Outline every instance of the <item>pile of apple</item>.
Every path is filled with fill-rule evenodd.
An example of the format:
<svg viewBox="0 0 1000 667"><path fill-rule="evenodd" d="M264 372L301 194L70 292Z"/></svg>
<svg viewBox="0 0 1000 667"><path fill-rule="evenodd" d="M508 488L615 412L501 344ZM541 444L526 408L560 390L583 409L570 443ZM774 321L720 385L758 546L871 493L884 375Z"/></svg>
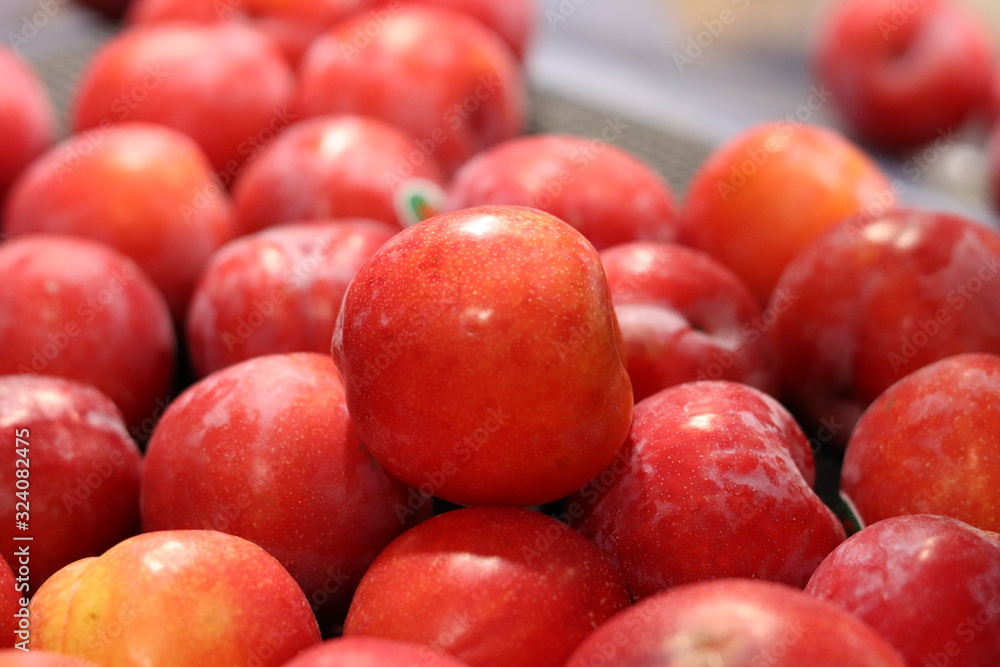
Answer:
<svg viewBox="0 0 1000 667"><path fill-rule="evenodd" d="M122 30L85 67L71 113L72 136L53 146L53 113L36 75L14 53L0 50L0 447L0 646L0 666L579 667L623 666L997 667L1000 649L1000 233L974 220L901 206L899 189L860 148L831 130L787 120L756 127L722 146L701 166L682 204L655 170L614 145L616 118L601 138L523 134L526 111L521 59L533 26L531 0L295 0L135 0ZM840 4L819 55L836 102L858 138L908 148L974 116L991 84L988 76L960 94L973 69L992 72L992 54L960 12L942 0L851 0ZM928 40L986 53L932 61L945 91L894 116ZM840 517L814 493L818 450L843 452ZM895 99L871 100L861 73L886 53L899 71ZM861 49L879 29L888 30L885 49Z"/></svg>

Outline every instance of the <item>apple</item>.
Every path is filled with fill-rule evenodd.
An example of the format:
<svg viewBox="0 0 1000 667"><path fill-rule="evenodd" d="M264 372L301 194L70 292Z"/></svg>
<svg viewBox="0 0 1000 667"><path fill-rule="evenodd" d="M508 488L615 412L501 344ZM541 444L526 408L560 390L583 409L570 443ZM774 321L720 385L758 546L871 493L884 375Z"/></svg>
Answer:
<svg viewBox="0 0 1000 667"><path fill-rule="evenodd" d="M633 240L673 241L678 233L672 190L661 176L637 158L610 143L622 131L609 125L605 130L605 138L593 139L575 136L544 134L511 139L485 151L471 160L458 171L449 187L446 211L487 204L531 206L547 212L573 225L599 250Z"/></svg>
<svg viewBox="0 0 1000 667"><path fill-rule="evenodd" d="M820 127L788 121L779 121L755 127L722 145L700 166L689 187L682 217L679 241L708 253L738 275L762 304L766 302L787 263L822 232L854 214L879 215L895 204L895 193L889 179L866 154L838 134Z"/></svg>
<svg viewBox="0 0 1000 667"><path fill-rule="evenodd" d="M636 402L665 388L690 381L724 379L751 385L776 396L779 390L779 377L776 366L776 355L765 335L774 313L764 313L743 283L731 272L706 254L679 246L652 242L633 242L604 250L601 254L626 349L627 366Z"/></svg>
<svg viewBox="0 0 1000 667"><path fill-rule="evenodd" d="M966 352L1000 352L1000 293L992 283L1000 271L1000 234L974 221L949 214L901 208L878 217L861 216L844 222L802 251L786 269L775 292L798 297L779 313L770 333L778 350L787 401L807 421L824 423L842 447L864 409L893 383L922 367L945 357Z"/></svg>
<svg viewBox="0 0 1000 667"><path fill-rule="evenodd" d="M176 342L167 304L150 280L134 262L106 245L73 237L43 234L10 239L0 244L0 353L0 375L29 373L59 376L92 385L114 401L131 429L137 429L154 414L159 404L170 396L174 366Z"/></svg>
<svg viewBox="0 0 1000 667"><path fill-rule="evenodd" d="M0 667L99 667L91 662L61 653L34 650L26 651L19 649L10 648L0 650Z"/></svg>
<svg viewBox="0 0 1000 667"><path fill-rule="evenodd" d="M26 610L29 591L26 577L22 577L22 582L17 582L12 568L4 558L0 557L0 665L4 665L1 658L8 648L13 648L19 639L16 631L21 630L27 637L30 630L30 613ZM17 565L22 566L15 561Z"/></svg>
<svg viewBox="0 0 1000 667"><path fill-rule="evenodd" d="M994 74L994 55L986 25L959 3L948 0L926 0L904 3L893 0L845 0L835 4L823 19L813 52L815 79L831 93L830 102L852 133L868 143L891 150L913 149L959 127L987 106Z"/></svg>
<svg viewBox="0 0 1000 667"><path fill-rule="evenodd" d="M949 357L912 373L891 386L863 413L848 443L841 478L841 491L861 526L904 514L932 514L952 517L984 530L1000 532L1000 488L995 481L1000 477L1000 356L988 354L968 354Z"/></svg>
<svg viewBox="0 0 1000 667"><path fill-rule="evenodd" d="M501 507L473 507L444 513L402 534L381 553L364 576L352 602L344 630L345 636L376 636L418 643L461 659L471 667L561 667L574 648L596 627L629 604L628 596L619 577L603 555L575 531L551 517L525 509Z"/></svg>
<svg viewBox="0 0 1000 667"><path fill-rule="evenodd" d="M822 563L809 582L806 592L837 605L869 625L902 654L907 664L934 667L977 667L1000 664L1000 537L977 530L955 519L928 515L907 515L877 522L849 538Z"/></svg>
<svg viewBox="0 0 1000 667"><path fill-rule="evenodd" d="M369 257L399 230L386 224L362 219L282 225L234 240L214 254L205 269L194 294L187 320L187 343L194 367L199 377L253 357L284 352L308 351L328 353L339 307L351 279Z"/></svg>
<svg viewBox="0 0 1000 667"><path fill-rule="evenodd" d="M13 181L29 163L41 154L53 143L56 123L55 112L45 87L34 70L14 50L0 44L0 133L4 138L3 149L0 153L0 206Z"/></svg>
<svg viewBox="0 0 1000 667"><path fill-rule="evenodd" d="M234 235L231 204L201 151L191 139L169 128L142 123L130 123L74 135L32 163L10 193L3 219L3 231L13 236L41 232L77 235L104 242L132 258L154 281L165 296L175 319L182 322L195 283L210 255Z"/></svg>
<svg viewBox="0 0 1000 667"><path fill-rule="evenodd" d="M633 425L624 447L609 467L570 498L564 512L583 535L595 543L617 567L634 599L644 598L668 588L709 579L751 577L803 587L819 563L846 537L840 522L813 492L814 466L807 438L791 416L776 400L758 390L735 382L691 382L663 390L636 404Z"/></svg>
<svg viewBox="0 0 1000 667"><path fill-rule="evenodd" d="M406 3L393 11L385 9L372 10L341 22L317 39L301 61L295 111L305 117L336 113L350 113L375 117L401 127L415 138L420 152L404 168L432 156L449 175L476 153L522 132L525 121L525 93L517 60L506 44L491 30L469 16L437 7Z"/></svg>
<svg viewBox="0 0 1000 667"><path fill-rule="evenodd" d="M581 644L567 663L565 667L594 667L598 665L614 665L618 667L646 667L654 665L691 665L721 667L902 667L906 665L900 655L865 624L831 604L822 602L788 586L774 583L742 579L723 579L686 585L646 598L604 624Z"/></svg>
<svg viewBox="0 0 1000 667"><path fill-rule="evenodd" d="M212 374L189 388L168 407L149 442L141 492L143 530L215 529L248 539L267 550L292 574L316 610L342 618L351 595L366 568L385 545L430 512L411 512L406 506L412 491L382 470L366 452L351 423L335 366L328 354L298 353L257 357Z"/></svg>
<svg viewBox="0 0 1000 667"><path fill-rule="evenodd" d="M212 2L201 0L133 0L125 18L129 24L149 24L181 21L212 24L230 22L252 26L268 36L279 46L283 55L293 67L297 64L313 40L328 28L370 4L370 0L283 0L279 3L272 0L219 0Z"/></svg>
<svg viewBox="0 0 1000 667"><path fill-rule="evenodd" d="M607 282L597 251L573 227L541 211L520 207L486 206L440 215L403 230L380 248L359 271L346 292L333 337L333 355L344 382L349 411L362 441L385 468L429 498L432 494L459 504L533 505L556 500L579 488L610 463L628 433L633 401Z"/></svg>
<svg viewBox="0 0 1000 667"><path fill-rule="evenodd" d="M408 667L467 667L466 663L422 645L368 636L333 638L305 651L283 667L385 667L389 665L404 665Z"/></svg>
<svg viewBox="0 0 1000 667"><path fill-rule="evenodd" d="M121 542L101 556L76 561L56 573L37 592L31 601L32 647L77 656L101 665L176 667L195 667L215 665L256 665L260 667L280 667L301 651L321 641L317 622L302 591L279 563L252 542L214 530L148 532Z"/></svg>
<svg viewBox="0 0 1000 667"><path fill-rule="evenodd" d="M251 233L276 224L328 218L363 217L399 226L416 222L433 214L443 198L444 177L435 160L421 152L413 138L401 130L377 119L346 115L333 115L302 122L289 129L251 163L236 182L233 192L236 209L236 222L241 234Z"/></svg>
<svg viewBox="0 0 1000 667"><path fill-rule="evenodd" d="M168 126L193 137L228 186L247 160L273 140L278 133L296 119L289 109L295 76L275 45L257 30L229 22L221 25L169 24L136 27L120 33L104 44L86 67L76 88L72 124L76 132L97 127L106 132L112 125L124 122L149 122Z"/></svg>
<svg viewBox="0 0 1000 667"><path fill-rule="evenodd" d="M33 592L54 572L73 561L102 553L139 530L139 484L141 455L113 401L92 387L58 377L27 375L0 375L0 431L17 435L0 470L0 487L6 491L0 500L0 519L9 537L0 543L0 554L12 564L27 554L30 566L29 589ZM31 542L17 541L17 537L32 537Z"/></svg>

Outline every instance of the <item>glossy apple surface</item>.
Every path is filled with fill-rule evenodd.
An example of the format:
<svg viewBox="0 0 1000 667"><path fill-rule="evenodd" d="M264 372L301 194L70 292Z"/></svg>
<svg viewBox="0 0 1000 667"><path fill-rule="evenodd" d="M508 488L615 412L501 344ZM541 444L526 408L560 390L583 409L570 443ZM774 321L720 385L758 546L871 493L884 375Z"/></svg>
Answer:
<svg viewBox="0 0 1000 667"><path fill-rule="evenodd" d="M431 519L399 537L382 552L365 575L352 602L345 627L345 636L370 635L420 643L463 660L471 667L489 667L503 664L512 667L561 667L577 644L609 617L629 604L628 596L618 575L603 555L575 531L547 515L519 508L478 507L455 510Z"/></svg>
<svg viewBox="0 0 1000 667"><path fill-rule="evenodd" d="M826 559L810 580L806 592L835 604L869 625L900 652L909 665L967 667L1000 664L1000 538L949 518L927 515L911 515L888 519L874 524L853 535Z"/></svg>
<svg viewBox="0 0 1000 667"><path fill-rule="evenodd" d="M675 245L649 242L635 242L606 249L601 253L626 351L627 366L636 402L668 387L696 380L730 380L750 385L776 396L780 386L775 353L765 333L774 316L773 312L764 313L748 290L734 274L706 254Z"/></svg>
<svg viewBox="0 0 1000 667"><path fill-rule="evenodd" d="M787 401L809 421L826 421L840 443L846 442L863 410L895 381L936 360L967 352L1000 352L1000 290L995 289L1000 265L1000 234L971 220L942 213L900 209L875 218L851 219L824 235L795 258L782 277L777 290L798 297L777 318L771 331L780 359Z"/></svg>
<svg viewBox="0 0 1000 667"><path fill-rule="evenodd" d="M56 375L94 386L117 404L130 428L136 428L170 396L176 345L172 322L166 302L150 280L132 260L104 245L78 238L53 235L32 235L5 241L0 247L0 360L0 374L35 374Z"/></svg>
<svg viewBox="0 0 1000 667"><path fill-rule="evenodd" d="M0 552L8 562L17 562L19 548L25 545L12 539L17 536L32 536L29 589L33 592L55 571L80 558L97 555L139 531L139 481L142 455L128 433L120 412L112 401L91 386L52 376L0 375L0 429L13 434L19 431L25 434L18 446L8 448L0 474L0 488L10 491L0 499L0 518L9 537L0 546ZM21 499L14 493L18 479L28 479L28 495ZM26 530L17 530L15 521L24 521Z"/></svg>
<svg viewBox="0 0 1000 667"><path fill-rule="evenodd" d="M780 121L753 128L720 146L700 167L689 188L682 218L681 242L707 252L738 275L762 304L766 303L786 264L823 231L860 212L877 216L893 205L896 198L890 181L866 154L836 133L816 126Z"/></svg>
<svg viewBox="0 0 1000 667"><path fill-rule="evenodd" d="M133 0L126 17L130 24L160 23L180 21L212 24L226 22L232 22L252 26L268 36L279 46L284 56L293 66L297 64L313 40L328 28L370 4L368 0L259 0L220 0L216 2L201 0Z"/></svg>
<svg viewBox="0 0 1000 667"><path fill-rule="evenodd" d="M862 525L905 514L932 514L952 517L984 530L1000 532L1000 487L995 483L1000 476L1000 356L981 354L951 356L908 375L885 391L863 414L848 444L841 479L841 493L849 498Z"/></svg>
<svg viewBox="0 0 1000 667"><path fill-rule="evenodd" d="M525 95L516 57L495 33L471 17L441 8L409 3L392 12L377 9L343 21L317 39L302 60L295 112L305 117L336 113L348 113L375 117L400 127L417 139L421 157L433 157L449 175L479 151L521 133L525 122Z"/></svg>
<svg viewBox="0 0 1000 667"><path fill-rule="evenodd" d="M342 386L329 354L298 353L258 357L220 371L194 384L169 406L150 440L141 486L143 530L214 529L243 537L264 548L286 567L318 611L344 613L359 578L380 550L405 529L430 514L426 511L412 512L406 506L410 489L381 470L362 446L347 414Z"/></svg>
<svg viewBox="0 0 1000 667"><path fill-rule="evenodd" d="M988 104L994 72L993 48L985 23L960 4L946 0L927 0L902 4L894 0L849 0L836 4L823 19L812 59L816 80L830 92L830 101L854 136L881 147L898 150L911 149L959 128Z"/></svg>
<svg viewBox="0 0 1000 667"><path fill-rule="evenodd" d="M11 235L45 232L81 236L105 243L134 259L154 281L168 301L176 321L182 321L195 283L210 255L234 235L231 203L198 146L184 135L168 128L142 123L131 123L74 135L31 164L10 194L3 219L3 231Z"/></svg>
<svg viewBox="0 0 1000 667"><path fill-rule="evenodd" d="M387 470L426 494L463 504L531 505L558 499L579 488L608 465L626 437L631 418L632 396L607 282L597 251L574 228L540 211L518 207L478 207L435 217L400 232L373 255L348 288L333 337L333 354L344 382L349 410L363 442Z"/></svg>
<svg viewBox="0 0 1000 667"><path fill-rule="evenodd" d="M35 71L13 50L4 45L0 47L0 133L4 138L3 149L0 153L0 206L13 180L29 163L45 151L54 141L56 120L55 112L47 92Z"/></svg>
<svg viewBox="0 0 1000 667"><path fill-rule="evenodd" d="M238 24L202 25L180 23L138 27L124 31L106 43L87 66L76 89L72 123L77 132L93 128L106 128L121 122L151 122L171 127L194 139L227 185L239 172L245 162L275 138L279 132L296 119L288 107L294 87L294 74L274 44L259 32Z"/></svg>
<svg viewBox="0 0 1000 667"><path fill-rule="evenodd" d="M332 639L305 651L283 667L385 667L391 665L404 665L408 667L467 667L466 663L424 645L368 636L356 636Z"/></svg>
<svg viewBox="0 0 1000 667"><path fill-rule="evenodd" d="M12 648L0 650L0 667L98 667L95 663L61 653L46 651L32 650L28 652L18 649Z"/></svg>
<svg viewBox="0 0 1000 667"><path fill-rule="evenodd" d="M32 648L60 652L90 660L100 665L184 667L206 667L222 665L281 666L304 649L321 641L316 620L302 591L277 561L252 542L216 531L163 531L143 534L120 543L101 556L77 561L56 573L37 592L31 602L33 635Z"/></svg>
<svg viewBox="0 0 1000 667"><path fill-rule="evenodd" d="M699 665L723 667L904 667L905 663L899 654L866 625L831 604L822 602L788 586L745 579L724 579L682 586L644 599L607 622L581 644L565 667L592 667L596 665L614 665L618 667L648 667L654 665Z"/></svg>
<svg viewBox="0 0 1000 667"><path fill-rule="evenodd" d="M435 159L421 152L413 138L401 130L379 120L357 116L341 115L307 120L291 128L260 154L241 175L234 188L237 225L243 235L275 224L325 218L365 217L398 226L420 220L407 215L422 213L410 209L407 200L408 187L419 186L414 192L428 192L435 202L441 198L444 179Z"/></svg>
<svg viewBox="0 0 1000 667"><path fill-rule="evenodd" d="M571 224L599 249L637 240L673 241L678 233L673 194L668 184L650 167L635 157L605 140L565 135L533 135L509 140L478 155L461 168L449 186L446 211L487 204L528 206L543 210ZM605 136L612 138L623 131L609 126Z"/></svg>
<svg viewBox="0 0 1000 667"><path fill-rule="evenodd" d="M839 521L813 492L814 468L808 441L792 417L771 397L745 385L723 381L687 383L664 390L636 404L630 436L613 463L569 500L565 511L582 533L606 553L622 575L634 600L679 585L724 577L752 577L803 587L817 566L846 537Z"/></svg>

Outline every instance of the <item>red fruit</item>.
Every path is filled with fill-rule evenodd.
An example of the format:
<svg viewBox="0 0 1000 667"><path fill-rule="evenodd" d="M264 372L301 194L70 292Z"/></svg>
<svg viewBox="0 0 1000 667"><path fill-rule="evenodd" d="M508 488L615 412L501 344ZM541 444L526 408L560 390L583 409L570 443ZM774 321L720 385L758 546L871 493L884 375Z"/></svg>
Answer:
<svg viewBox="0 0 1000 667"><path fill-rule="evenodd" d="M824 19L813 57L816 78L830 94L830 101L843 118L852 133L864 140L889 149L902 150L916 147L961 126L971 116L980 112L988 104L994 69L992 46L984 23L952 0L923 0L903 4L895 0L845 0L836 4Z"/></svg>
<svg viewBox="0 0 1000 667"><path fill-rule="evenodd" d="M332 639L302 653L283 667L385 667L391 665L404 665L408 667L467 667L465 663L423 645L367 636L359 636Z"/></svg>
<svg viewBox="0 0 1000 667"><path fill-rule="evenodd" d="M0 502L0 522L8 528L8 539L0 543L0 553L11 563L18 563L24 546L29 547L30 592L34 592L55 571L78 559L98 555L139 531L139 484L141 457L138 447L129 436L120 412L111 400L90 386L56 377L21 375L0 376L0 429L18 436L18 444L7 449L0 472L0 488L8 491ZM18 479L28 479L28 500L15 496ZM16 541L17 536L31 536L33 544ZM15 530L16 520L28 526L24 531Z"/></svg>
<svg viewBox="0 0 1000 667"><path fill-rule="evenodd" d="M580 528L617 566L635 600L671 587L715 578L752 577L803 587L819 563L844 539L844 531L836 517L813 492L814 468L808 441L792 417L772 398L750 387L730 382L696 382L668 388L636 404L630 437L612 465L570 499L566 512Z"/></svg>
<svg viewBox="0 0 1000 667"><path fill-rule="evenodd" d="M521 508L478 507L456 510L434 518L405 533L382 552L365 575L352 602L344 635L371 635L419 643L461 659L473 667L561 667L571 652L591 631L629 603L623 584L606 559L580 535L555 519Z"/></svg>
<svg viewBox="0 0 1000 667"><path fill-rule="evenodd" d="M542 212L520 207L480 207L438 216L402 231L376 252L355 277L346 294L333 339L333 353L345 385L348 406L361 439L384 467L428 496L433 494L457 503L528 505L556 500L579 488L609 463L625 438L631 418L632 397L606 279L596 250L572 227Z"/></svg>
<svg viewBox="0 0 1000 667"><path fill-rule="evenodd" d="M105 245L81 239L51 235L38 235L5 241L0 247L0 357L0 374L35 373L59 376L94 386L114 401L134 434L144 419L150 419L170 394L175 355L175 339L168 307L152 283L134 262Z"/></svg>
<svg viewBox="0 0 1000 667"><path fill-rule="evenodd" d="M1 650L14 646L17 642L30 639L30 615L20 603L28 599L29 590L26 582L22 582L20 591L11 567L4 558L0 558L0 665L4 665L3 660L7 651ZM20 563L15 559L15 565L21 567ZM29 562L25 567L30 567L30 555ZM26 617L23 622L20 617Z"/></svg>
<svg viewBox="0 0 1000 667"><path fill-rule="evenodd" d="M543 210L571 224L599 249L635 240L674 241L677 226L672 193L667 183L651 168L621 149L601 139L593 140L581 137L557 135L537 135L509 140L477 156L461 168L450 185L446 210L455 210L485 204L529 206Z"/></svg>
<svg viewBox="0 0 1000 667"><path fill-rule="evenodd" d="M909 665L932 665L936 667L977 667L1000 664L1000 543L995 534L984 533L954 519L925 515L912 515L880 521L852 536L830 555L816 571L805 590L815 597L832 602L869 625L900 653Z"/></svg>
<svg viewBox="0 0 1000 667"><path fill-rule="evenodd" d="M52 144L55 132L55 112L46 90L34 70L14 51L4 46L0 46L0 134L3 138L3 148L0 152L0 204L2 204L10 185L26 166Z"/></svg>
<svg viewBox="0 0 1000 667"><path fill-rule="evenodd" d="M0 667L99 667L93 663L67 654L33 649L29 652L19 649L10 649L0 650Z"/></svg>

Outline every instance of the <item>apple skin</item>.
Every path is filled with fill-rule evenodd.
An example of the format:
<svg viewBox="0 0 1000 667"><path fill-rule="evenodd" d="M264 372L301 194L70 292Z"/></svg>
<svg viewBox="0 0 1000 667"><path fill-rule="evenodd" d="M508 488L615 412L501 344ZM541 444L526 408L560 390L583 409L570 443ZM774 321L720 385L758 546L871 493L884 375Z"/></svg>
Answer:
<svg viewBox="0 0 1000 667"><path fill-rule="evenodd" d="M0 430L12 433L24 429L29 432L27 455L22 457L11 448L0 473L0 488L11 490L0 501L0 519L10 535L30 535L36 539L30 550L30 590L34 591L57 570L78 559L99 554L139 531L139 482L142 459L138 448L129 435L120 412L112 401L91 386L53 376L9 375L0 377ZM16 505L15 489L17 460L26 460L30 477L29 532L21 533L14 530L16 511L25 511ZM10 562L17 562L17 549L25 544L8 539L0 545L0 554Z"/></svg>
<svg viewBox="0 0 1000 667"><path fill-rule="evenodd" d="M26 587L27 581L17 582L12 568L4 558L0 556L0 665L3 665L2 657L6 651L2 650L13 647L20 638L15 635L19 625L19 618L15 616L21 609L21 601L27 599L29 591ZM23 651L16 651L23 654Z"/></svg>
<svg viewBox="0 0 1000 667"><path fill-rule="evenodd" d="M833 605L815 599L794 588L779 584L746 579L724 579L685 585L644 599L605 623L578 647L564 667L592 667L597 664L630 667L701 665L720 667L906 667L902 657L869 627Z"/></svg>
<svg viewBox="0 0 1000 667"><path fill-rule="evenodd" d="M141 492L143 530L214 529L243 537L263 547L287 568L319 612L342 619L351 595L366 568L384 546L410 526L429 515L428 511L414 513L406 509L410 489L377 466L359 441L348 415L337 371L328 354L298 353L257 357L212 374L186 390L167 409L149 442Z"/></svg>
<svg viewBox="0 0 1000 667"><path fill-rule="evenodd" d="M3 221L3 230L12 236L42 232L77 235L106 243L135 260L164 293L176 321L182 321L194 286L210 255L235 235L230 202L198 146L186 136L169 128L143 123L129 123L72 136L39 158L26 170L9 194Z"/></svg>
<svg viewBox="0 0 1000 667"><path fill-rule="evenodd" d="M991 283L1000 271L1000 234L974 221L948 214L900 208L875 218L861 217L844 222L802 251L786 270L775 290L798 297L779 314L771 330L782 371L786 401L805 421L826 422L836 445L843 447L864 409L893 383L924 366L945 357L968 352L1000 353L1000 292Z"/></svg>
<svg viewBox="0 0 1000 667"><path fill-rule="evenodd" d="M356 219L283 225L232 241L212 256L197 286L187 318L187 341L193 364L199 377L247 359L267 354L303 351L328 353L340 305L351 279L369 257L399 230L384 223Z"/></svg>
<svg viewBox="0 0 1000 667"><path fill-rule="evenodd" d="M823 20L813 55L814 77L831 94L830 101L853 135L876 146L898 151L916 148L952 129L956 129L987 106L994 74L993 50L985 24L971 14L962 4L945 0L928 0L902 5L895 0L848 0L835 4Z"/></svg>
<svg viewBox="0 0 1000 667"><path fill-rule="evenodd" d="M903 514L932 514L953 517L983 530L1000 532L1000 451L1000 355L968 354L950 357L920 369L891 386L864 412L847 446L841 478L841 494L849 499L862 526Z"/></svg>
<svg viewBox="0 0 1000 667"><path fill-rule="evenodd" d="M687 383L663 390L636 404L631 434L613 464L568 500L566 512L577 528L609 557L621 574L634 600L672 587L703 580L730 577L752 577L803 587L819 563L846 537L839 521L813 492L814 468L809 444L798 425L777 401L756 389L740 384L720 381Z"/></svg>
<svg viewBox="0 0 1000 667"><path fill-rule="evenodd" d="M74 131L98 128L106 131L111 125L124 122L148 122L168 126L194 138L227 186L246 161L295 119L289 108L295 83L293 72L271 40L257 31L238 24L203 25L178 23L137 27L125 30L106 43L87 65L76 88L72 120Z"/></svg>
<svg viewBox="0 0 1000 667"><path fill-rule="evenodd" d="M388 471L421 491L461 504L533 505L556 500L579 488L609 464L628 433L633 401L607 282L597 251L572 227L545 213L529 208L492 206L472 208L431 218L399 233L372 256L348 288L333 337L333 355L344 383L349 409L362 441Z"/></svg>
<svg viewBox="0 0 1000 667"><path fill-rule="evenodd" d="M2 205L9 187L26 166L45 151L54 142L56 119L54 108L46 90L36 72L13 50L4 45L0 49L0 129L0 133L4 138L4 146L0 154L0 205Z"/></svg>
<svg viewBox="0 0 1000 667"><path fill-rule="evenodd" d="M755 127L722 145L702 164L690 184L682 216L680 243L705 251L738 275L762 304L766 303L786 264L808 244L827 229L860 212L880 214L895 204L895 195L889 179L865 153L835 132L816 126L780 121Z"/></svg>
<svg viewBox="0 0 1000 667"><path fill-rule="evenodd" d="M468 667L467 664L423 645L368 636L356 636L332 639L305 651L283 667L385 667L389 665L404 665L408 667Z"/></svg>
<svg viewBox="0 0 1000 667"><path fill-rule="evenodd" d="M0 667L99 667L95 663L61 653L46 651L41 651L33 649L28 652L18 649L11 648L0 650Z"/></svg>
<svg viewBox="0 0 1000 667"><path fill-rule="evenodd" d="M879 521L852 536L824 561L810 580L805 592L837 605L869 625L901 653L909 665L941 667L977 667L1000 664L1000 540L996 535L977 530L955 519L928 515L909 515Z"/></svg>
<svg viewBox="0 0 1000 667"><path fill-rule="evenodd" d="M163 531L142 534L121 542L101 556L79 560L56 573L38 590L31 602L33 647L77 656L107 667L138 667L145 664L166 667L210 667L214 665L256 664L262 667L278 667L320 640L317 622L302 591L281 565L261 548L244 539L215 531Z"/></svg>
<svg viewBox="0 0 1000 667"><path fill-rule="evenodd" d="M432 156L449 175L475 154L495 144L520 134L525 124L525 92L517 61L507 45L491 30L469 16L441 8L407 3L394 11L380 10L359 14L338 24L315 41L301 62L295 108L297 114L307 117L336 113L350 113L378 118L402 128L419 142L422 157Z"/></svg>
<svg viewBox="0 0 1000 667"><path fill-rule="evenodd" d="M601 253L626 351L627 366L636 402L670 386L697 380L727 380L748 384L773 395L779 394L780 385L775 352L766 334L767 326L759 305L742 282L731 272L706 254L676 245L650 242L635 242L606 249Z"/></svg>
<svg viewBox="0 0 1000 667"><path fill-rule="evenodd" d="M402 216L397 200L405 184L419 182L437 192L437 197L443 198L444 177L434 158L426 156L418 150L412 137L401 130L377 119L346 115L334 115L304 121L289 129L272 144L262 151L240 176L233 190L236 212L236 223L242 235L276 224L315 219L361 217L382 221L400 228L407 219ZM419 164L410 160L415 154L421 157Z"/></svg>
<svg viewBox="0 0 1000 667"><path fill-rule="evenodd" d="M673 193L668 184L653 169L625 151L603 140L566 135L544 134L511 139L481 153L464 165L457 173L449 186L445 210L451 211L481 205L514 205L534 207L547 212L573 225L599 250L634 240L674 241L678 232Z"/></svg>
<svg viewBox="0 0 1000 667"><path fill-rule="evenodd" d="M131 430L155 413L159 403L170 397L176 350L175 334L166 302L151 281L133 261L103 244L68 236L41 234L6 240L0 246L0 355L0 375L28 373L63 377L94 386L117 404Z"/></svg>
<svg viewBox="0 0 1000 667"><path fill-rule="evenodd" d="M222 0L218 2L207 2L203 0L133 0L125 17L129 24L150 24L179 21L211 24L231 22L252 26L268 36L279 46L283 55L291 65L296 66L312 41L328 28L370 4L370 0L284 0L277 2L270 0Z"/></svg>
<svg viewBox="0 0 1000 667"><path fill-rule="evenodd" d="M517 507L472 507L444 513L408 531L387 547L366 573L351 604L344 632L345 637L367 635L420 643L463 660L471 667L561 667L574 648L593 630L630 602L623 584L607 559L575 531L549 516Z"/></svg>

